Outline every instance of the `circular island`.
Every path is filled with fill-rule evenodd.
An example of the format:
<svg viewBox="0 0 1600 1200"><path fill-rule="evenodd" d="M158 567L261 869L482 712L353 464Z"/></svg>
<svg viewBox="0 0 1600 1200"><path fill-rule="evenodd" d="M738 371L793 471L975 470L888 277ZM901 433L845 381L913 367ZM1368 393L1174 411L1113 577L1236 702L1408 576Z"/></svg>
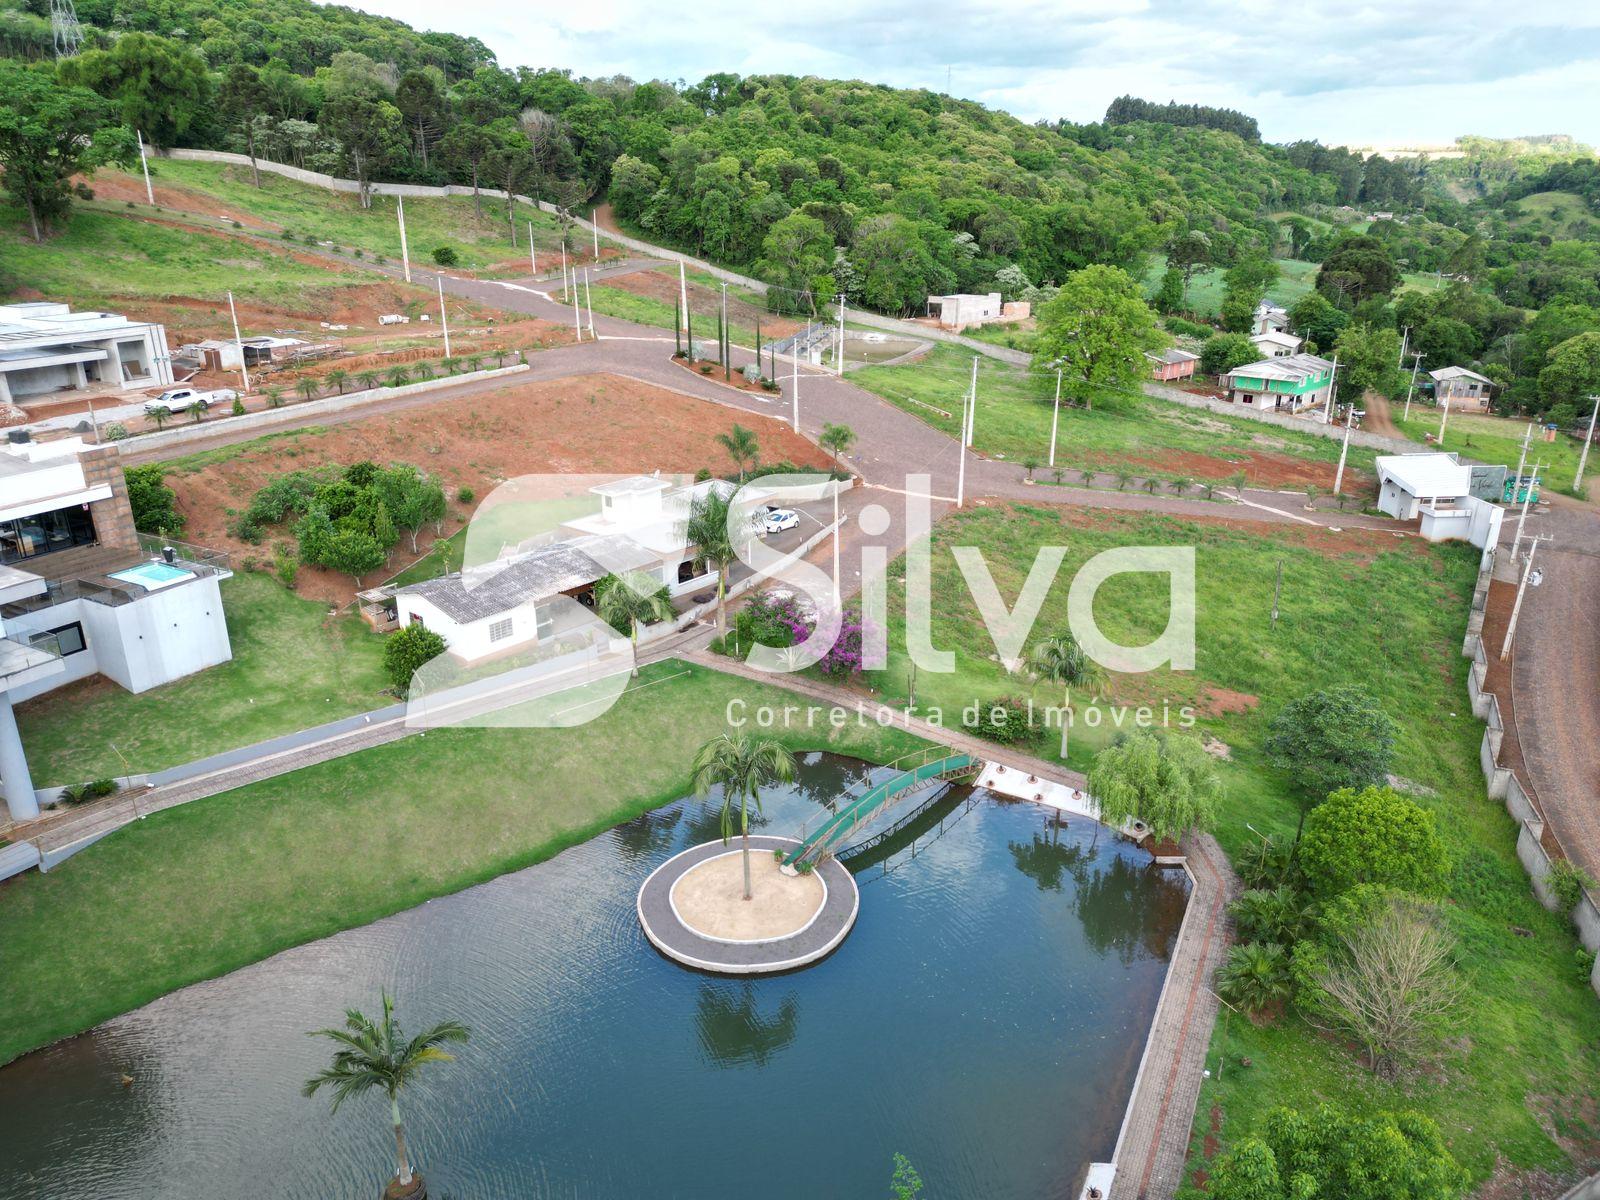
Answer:
<svg viewBox="0 0 1600 1200"><path fill-rule="evenodd" d="M717 974L760 974L791 970L819 961L838 946L853 925L859 906L859 895L851 872L830 857L809 873L784 874L773 851L790 851L798 844L794 839L760 835L750 837L751 900L743 899L743 861L739 842L714 841L691 847L663 863L643 882L636 905L645 935L660 952L683 965Z"/></svg>

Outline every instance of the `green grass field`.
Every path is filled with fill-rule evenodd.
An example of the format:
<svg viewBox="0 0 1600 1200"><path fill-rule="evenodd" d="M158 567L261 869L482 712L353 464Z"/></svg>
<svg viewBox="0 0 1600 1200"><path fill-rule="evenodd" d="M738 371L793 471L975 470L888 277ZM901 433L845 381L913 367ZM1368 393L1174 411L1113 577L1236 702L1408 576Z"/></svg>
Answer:
<svg viewBox="0 0 1600 1200"><path fill-rule="evenodd" d="M205 234L79 206L57 235L38 245L28 237L23 213L16 205L0 204L0 289L25 285L47 296L68 298L76 307L112 297L224 296L231 289L238 297L279 304L300 303L316 307L318 297L332 297L339 289L379 279L377 274L351 270L336 274L321 266L299 262L271 244L251 239Z"/></svg>
<svg viewBox="0 0 1600 1200"><path fill-rule="evenodd" d="M1099 396L1092 409L1062 407L1056 460L1061 467L1105 470L1124 465L1137 473L1222 480L1241 468L1255 480L1261 473L1246 461L1251 454L1266 454L1330 466L1324 486L1331 486L1340 443L1332 439L1190 409L1143 394ZM980 358L974 446L982 454L1020 462L1030 456L1047 460L1054 383L995 360ZM970 380L972 353L940 344L921 357L905 365L865 368L850 372L849 379L953 437L957 431L962 396ZM1159 465L1171 454L1198 454L1215 460L1209 464ZM1374 452L1351 448L1349 465L1371 474Z"/></svg>
<svg viewBox="0 0 1600 1200"><path fill-rule="evenodd" d="M1539 235L1545 235L1558 240L1568 240L1593 236L1600 222L1581 196L1571 192L1547 191L1530 194L1515 203L1516 214L1510 222L1513 228Z"/></svg>
<svg viewBox="0 0 1600 1200"><path fill-rule="evenodd" d="M86 693L74 687L42 696L18 707L18 720L36 783L43 786L160 769L391 703L381 665L382 643L356 616L328 617L325 604L297 597L267 575L241 571L221 584L233 659L201 672L137 695L105 682Z"/></svg>
<svg viewBox="0 0 1600 1200"><path fill-rule="evenodd" d="M1523 438L1528 426L1528 420L1487 415L1451 412L1445 425L1444 449L1487 463L1504 465L1515 472L1521 455ZM1542 441L1542 430L1535 424L1533 438L1528 447L1525 472L1531 473L1533 466L1541 460L1546 464L1540 473L1549 488L1570 495L1583 443L1561 433L1551 442ZM1391 405L1393 421L1405 436L1422 444L1425 436L1438 436L1442 414L1434 405L1413 403L1409 420L1403 419L1403 405ZM1586 469L1600 470L1600 450L1591 451Z"/></svg>
<svg viewBox="0 0 1600 1200"><path fill-rule="evenodd" d="M365 923L543 859L639 813L688 793L692 749L726 728L726 704L735 696L780 707L793 695L670 661L646 669L612 711L585 726L565 730L469 729L435 730L151 816L90 847L57 872L21 876L7 884L0 925L7 966L0 974L0 1062L103 1021L186 984L228 972L283 949ZM903 733L853 725L783 735L795 750L828 749L886 762L918 744Z"/></svg>
<svg viewBox="0 0 1600 1200"><path fill-rule="evenodd" d="M157 188L172 188L182 200L187 193L250 225L268 225L275 231L288 230L302 241L307 235L399 261L400 247L395 198L374 196L371 207L363 210L356 195L331 191L263 172L260 190L252 185L250 168L223 164L158 159L150 165ZM558 253L559 235L557 219L525 203L514 206L516 237L514 245L504 202L484 196L477 207L469 197L407 199L405 209L408 247L414 263L431 263L431 250L446 244L456 250L461 268L474 269L509 261L526 262L528 222L533 222L537 250Z"/></svg>
<svg viewBox="0 0 1600 1200"><path fill-rule="evenodd" d="M1231 1065L1221 1082L1209 1081L1196 1119L1203 1134L1213 1101L1222 1109L1224 1142L1276 1104L1308 1106L1325 1099L1370 1109L1415 1108L1437 1119L1458 1158L1480 1182L1499 1164L1565 1170L1569 1159L1540 1119L1540 1107L1577 1122L1600 1067L1600 1005L1578 971L1572 930L1536 902L1515 854L1515 826L1498 802L1487 798L1476 758L1482 729L1466 702L1466 661L1459 652L1477 564L1471 548L1287 529L1245 531L1147 514L1075 514L1052 508L996 505L949 517L934 532L933 645L959 655L955 675L918 674L918 705L939 705L951 725L974 699L1016 694L1059 705L1060 690L1004 673L948 546L981 547L1002 597L1015 598L1041 544L1066 544L1066 559L1029 642L1064 628L1068 586L1075 568L1100 550L1122 545L1196 546L1197 670L1119 678L1074 700L1083 723L1097 694L1106 699L1100 728L1076 727L1070 762L1082 770L1110 736L1110 701L1152 707L1194 703L1202 709L1195 731L1226 742L1230 757L1217 763L1227 792L1217 837L1232 855L1255 843L1256 831L1293 836L1297 814L1291 780L1265 762L1261 748L1271 716L1288 701L1319 687L1350 683L1372 690L1402 729L1395 770L1436 793L1421 800L1437 814L1456 861L1445 918L1458 939L1461 968L1473 986L1453 1036L1420 1074L1384 1081L1360 1067L1349 1051L1292 1015L1259 1027L1234 1018L1227 1037ZM1096 620L1107 635L1130 645L1148 641L1166 627L1168 604L1165 578L1125 574L1108 580L1095 599ZM897 651L872 683L884 701L905 702L908 664ZM899 582L891 586L890 647L904 646ZM1274 630L1269 618L1278 563L1283 569L1282 614ZM1060 733L1039 731L1029 749L1053 757Z"/></svg>
<svg viewBox="0 0 1600 1200"><path fill-rule="evenodd" d="M1267 299L1287 309L1314 288L1319 263L1281 258L1276 260L1280 273L1278 280L1267 289ZM1192 275L1188 291L1188 309L1197 316L1206 319L1215 319L1219 314L1224 292L1224 270L1216 268L1203 268ZM1166 261L1156 254L1150 260L1142 279L1146 295L1154 298L1166 269ZM1435 289L1440 285L1431 273L1403 273L1399 291L1410 289Z"/></svg>

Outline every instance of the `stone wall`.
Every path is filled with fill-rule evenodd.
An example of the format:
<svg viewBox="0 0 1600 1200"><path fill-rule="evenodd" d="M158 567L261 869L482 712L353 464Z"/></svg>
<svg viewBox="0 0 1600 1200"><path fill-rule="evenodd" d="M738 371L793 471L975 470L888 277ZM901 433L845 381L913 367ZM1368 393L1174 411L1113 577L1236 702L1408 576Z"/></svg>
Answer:
<svg viewBox="0 0 1600 1200"><path fill-rule="evenodd" d="M113 495L108 499L91 503L90 509L99 543L104 546L137 550L139 546L125 480L118 451L114 446L102 446L91 449L79 456L87 487L109 484Z"/></svg>

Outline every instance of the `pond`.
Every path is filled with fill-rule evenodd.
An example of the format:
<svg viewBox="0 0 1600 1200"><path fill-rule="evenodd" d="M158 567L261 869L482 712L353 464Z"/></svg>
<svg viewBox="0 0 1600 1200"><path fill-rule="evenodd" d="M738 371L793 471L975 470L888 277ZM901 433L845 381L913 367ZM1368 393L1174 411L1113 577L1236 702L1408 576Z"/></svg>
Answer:
<svg viewBox="0 0 1600 1200"><path fill-rule="evenodd" d="M931 343L918 339L871 333L863 334L856 331L848 331L846 339L846 363L873 365L889 362L917 350L930 348Z"/></svg>
<svg viewBox="0 0 1600 1200"><path fill-rule="evenodd" d="M283 1196L374 1200L388 1172L392 1145L381 1100L362 1097L330 1117L326 1098L302 1099L298 1086L326 1062L327 1046L305 1031L338 1023L349 1005L376 1012L381 987L391 988L408 1029L455 1017L473 1030L456 1063L431 1069L407 1101L408 1134L434 1199L804 1197L886 1195L895 1151L908 1155L938 1200L1064 1197L1113 1147L1186 900L1186 878L1150 867L1149 855L1085 820L1056 825L1045 809L953 786L917 822L850 863L861 887L861 917L842 947L823 963L789 975L739 981L696 974L663 960L644 939L633 908L638 883L675 851L719 835L711 803L691 798L654 811L536 866L176 993L0 1071L1 1197L61 1200ZM767 794L763 830L788 834L846 790L864 786L875 770L854 760L808 754L795 784Z"/></svg>

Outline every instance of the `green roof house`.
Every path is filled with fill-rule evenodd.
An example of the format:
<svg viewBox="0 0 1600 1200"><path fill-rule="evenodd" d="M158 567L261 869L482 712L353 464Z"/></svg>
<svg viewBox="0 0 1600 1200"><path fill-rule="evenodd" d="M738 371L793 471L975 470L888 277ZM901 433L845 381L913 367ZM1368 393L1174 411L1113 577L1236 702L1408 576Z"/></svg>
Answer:
<svg viewBox="0 0 1600 1200"><path fill-rule="evenodd" d="M1330 361L1307 353L1293 353L1240 366L1224 377L1228 401L1261 409L1291 413L1326 404L1331 396L1335 365Z"/></svg>

